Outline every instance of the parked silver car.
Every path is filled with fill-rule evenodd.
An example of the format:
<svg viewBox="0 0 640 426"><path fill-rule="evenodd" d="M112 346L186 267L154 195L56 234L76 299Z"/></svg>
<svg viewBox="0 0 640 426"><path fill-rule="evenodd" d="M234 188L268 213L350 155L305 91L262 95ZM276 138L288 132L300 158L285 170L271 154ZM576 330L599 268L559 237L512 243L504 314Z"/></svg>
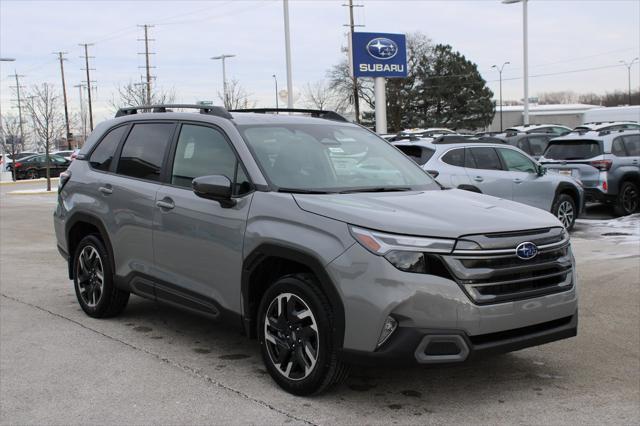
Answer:
<svg viewBox="0 0 640 426"><path fill-rule="evenodd" d="M445 186L473 191L523 203L552 212L563 224L567 229L571 229L583 207L584 199L584 192L578 181L572 178L558 174L547 174L546 170L524 152L508 144L494 143L489 139L474 139L460 140L443 138L435 141L422 140L411 142L402 142L393 144L439 180Z"/></svg>
<svg viewBox="0 0 640 426"><path fill-rule="evenodd" d="M575 132L563 137L552 139L540 160L550 171L572 177L581 181L588 200L613 204L618 215L627 215L637 212L640 208L640 130L619 130L617 131L607 131Z"/></svg>

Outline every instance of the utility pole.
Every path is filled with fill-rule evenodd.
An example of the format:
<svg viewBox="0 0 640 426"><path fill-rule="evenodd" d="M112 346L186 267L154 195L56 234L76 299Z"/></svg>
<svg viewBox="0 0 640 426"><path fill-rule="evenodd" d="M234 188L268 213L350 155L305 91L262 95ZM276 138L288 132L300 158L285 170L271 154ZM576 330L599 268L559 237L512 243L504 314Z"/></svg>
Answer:
<svg viewBox="0 0 640 426"><path fill-rule="evenodd" d="M631 68L635 62L639 60L639 58L637 57L635 58L629 62L622 60L618 61L623 64L627 67L628 73L628 104L631 105Z"/></svg>
<svg viewBox="0 0 640 426"><path fill-rule="evenodd" d="M16 82L16 86L12 86L16 89L17 104L19 120L19 126L21 143L23 150L25 146L24 132L22 113L22 105L20 89L24 86L21 86L19 82L19 78L24 77L24 75L19 75L14 69L14 74L9 77L14 77Z"/></svg>
<svg viewBox="0 0 640 426"><path fill-rule="evenodd" d="M67 147L67 149L71 151L71 141L72 135L70 129L68 110L66 87L63 62L66 60L63 55L67 54L67 52L58 51L60 52L54 52L54 54L58 55L60 65L62 84L63 97L65 117Z"/></svg>
<svg viewBox="0 0 640 426"><path fill-rule="evenodd" d="M223 99L224 107L228 109L231 108L231 105L227 105L228 103L227 91L226 68L226 62L225 62L227 58L232 58L236 56L235 54L224 54L217 56L209 58L213 60L221 60L222 64L223 94Z"/></svg>
<svg viewBox="0 0 640 426"><path fill-rule="evenodd" d="M274 78L275 86L275 98L276 110L279 109L278 92L278 85L276 73L271 76Z"/></svg>
<svg viewBox="0 0 640 426"><path fill-rule="evenodd" d="M499 67L496 65L492 65L492 68L495 68L499 73L499 92L500 112L500 129L501 133L503 129L503 111L502 90L502 73L504 68L507 64L511 63L507 61L502 64L503 65Z"/></svg>
<svg viewBox="0 0 640 426"><path fill-rule="evenodd" d="M349 47L349 61L351 72L353 89L354 109L356 123L359 123L360 114L359 101L359 97L357 79L354 72L352 63L353 59L352 44L353 34L356 27L361 27L364 25L355 25L354 20L354 15L353 11L354 7L363 7L363 5L354 5L353 0L349 0L348 5L344 4L343 6L349 7L349 14L350 20L349 24L344 24L350 28L348 45Z"/></svg>
<svg viewBox="0 0 640 426"><path fill-rule="evenodd" d="M138 39L138 41L144 41L145 45L145 53L138 53L141 55L145 55L145 67L146 73L146 104L151 106L151 80L152 78L150 70L151 69L149 56L153 54L149 52L149 41L155 41L148 38L148 30L153 27L153 25L146 24L137 26L144 29L144 39Z"/></svg>
<svg viewBox="0 0 640 426"><path fill-rule="evenodd" d="M285 53L286 59L287 81L287 108L292 109L294 105L293 96L292 70L291 57L290 38L289 17L289 13L288 0L283 0L284 27L285 35Z"/></svg>
<svg viewBox="0 0 640 426"><path fill-rule="evenodd" d="M79 89L79 95L81 122L82 139L83 143L83 145L86 140L86 115L83 98L83 90L86 86L83 84L77 84L79 85L74 85L74 87Z"/></svg>
<svg viewBox="0 0 640 426"><path fill-rule="evenodd" d="M90 44L84 43L86 44L80 44L82 47L83 45L85 54L84 57L85 61L86 79L87 90L88 98L89 120L90 126L90 131L93 131L93 122L92 107L91 84L92 82L90 78L90 70L94 70L89 67L89 58L95 58L88 55L88 46L92 46L94 44Z"/></svg>

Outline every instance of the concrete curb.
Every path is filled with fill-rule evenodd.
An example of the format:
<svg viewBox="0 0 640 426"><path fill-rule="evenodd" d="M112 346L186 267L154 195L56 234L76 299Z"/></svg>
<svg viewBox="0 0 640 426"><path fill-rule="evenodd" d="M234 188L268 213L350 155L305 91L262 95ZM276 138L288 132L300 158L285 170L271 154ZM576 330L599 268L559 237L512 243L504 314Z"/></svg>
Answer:
<svg viewBox="0 0 640 426"><path fill-rule="evenodd" d="M43 190L39 191L24 191L18 190L7 192L8 195L45 195L58 194L57 189L53 189L50 191Z"/></svg>
<svg viewBox="0 0 640 426"><path fill-rule="evenodd" d="M42 179L29 179L13 181L2 181L1 180L0 185L4 186L5 185L14 185L39 183L43 182L47 183L45 178L40 178ZM59 179L58 177L54 177L56 178L51 178L51 181L57 183Z"/></svg>

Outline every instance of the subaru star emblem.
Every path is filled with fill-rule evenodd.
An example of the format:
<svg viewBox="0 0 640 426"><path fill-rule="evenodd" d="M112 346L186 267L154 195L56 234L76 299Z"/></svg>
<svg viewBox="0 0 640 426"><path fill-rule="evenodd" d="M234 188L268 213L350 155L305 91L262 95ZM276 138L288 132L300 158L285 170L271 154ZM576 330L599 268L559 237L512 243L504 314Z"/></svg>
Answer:
<svg viewBox="0 0 640 426"><path fill-rule="evenodd" d="M537 246L533 243L529 242L523 242L517 246L516 250L516 254L520 259L527 260L534 258L538 254L538 250Z"/></svg>
<svg viewBox="0 0 640 426"><path fill-rule="evenodd" d="M366 48L369 54L373 57L377 59L387 60L392 58L396 55L398 51L398 47L396 43L392 40L385 38L380 37L372 39L367 45Z"/></svg>

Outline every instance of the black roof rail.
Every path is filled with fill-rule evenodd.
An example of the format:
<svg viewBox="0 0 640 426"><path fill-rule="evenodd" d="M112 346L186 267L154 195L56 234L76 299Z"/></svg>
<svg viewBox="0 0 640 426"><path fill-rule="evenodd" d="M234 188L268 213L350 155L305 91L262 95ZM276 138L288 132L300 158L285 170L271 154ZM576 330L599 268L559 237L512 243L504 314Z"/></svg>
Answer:
<svg viewBox="0 0 640 426"><path fill-rule="evenodd" d="M337 121L348 122L348 120L343 116L333 111L310 109L284 108L252 108L248 109L234 109L229 112L254 113L278 113L282 112L286 113L290 112L295 113L303 113L308 114L312 117L320 118Z"/></svg>
<svg viewBox="0 0 640 426"><path fill-rule="evenodd" d="M125 107L118 110L115 117L119 117L137 114L139 111L144 112L160 113L169 112L173 109L198 109L201 114L208 114L228 119L232 119L233 117L224 107L218 106L185 104L162 104L158 105L144 105L132 107Z"/></svg>
<svg viewBox="0 0 640 426"><path fill-rule="evenodd" d="M505 144L506 142L498 138L493 137L489 136L477 137L466 137L458 135L448 135L444 136L441 136L430 142L437 145L444 144L473 143L484 143Z"/></svg>

